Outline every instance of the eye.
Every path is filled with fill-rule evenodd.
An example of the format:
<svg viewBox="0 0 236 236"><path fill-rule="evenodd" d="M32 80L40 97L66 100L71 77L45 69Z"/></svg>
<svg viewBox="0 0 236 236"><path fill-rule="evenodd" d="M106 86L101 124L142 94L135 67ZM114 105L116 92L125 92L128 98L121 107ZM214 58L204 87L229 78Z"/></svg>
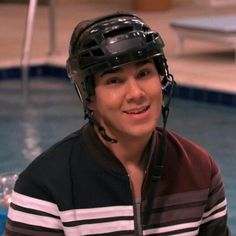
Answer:
<svg viewBox="0 0 236 236"><path fill-rule="evenodd" d="M122 80L118 77L114 77L107 79L106 84L109 85L113 85L122 83Z"/></svg>
<svg viewBox="0 0 236 236"><path fill-rule="evenodd" d="M144 70L140 70L137 75L137 78L140 79L148 77L151 73L151 70L149 69L142 69Z"/></svg>

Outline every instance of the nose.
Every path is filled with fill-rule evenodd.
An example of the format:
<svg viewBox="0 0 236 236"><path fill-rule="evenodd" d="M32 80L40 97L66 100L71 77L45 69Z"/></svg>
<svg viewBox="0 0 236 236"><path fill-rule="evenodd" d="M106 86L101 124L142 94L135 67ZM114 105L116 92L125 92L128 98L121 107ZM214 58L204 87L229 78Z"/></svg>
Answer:
<svg viewBox="0 0 236 236"><path fill-rule="evenodd" d="M143 100L145 96L145 92L142 87L140 83L134 78L130 78L128 81L127 86L127 95L126 93L127 102L138 102L143 101Z"/></svg>

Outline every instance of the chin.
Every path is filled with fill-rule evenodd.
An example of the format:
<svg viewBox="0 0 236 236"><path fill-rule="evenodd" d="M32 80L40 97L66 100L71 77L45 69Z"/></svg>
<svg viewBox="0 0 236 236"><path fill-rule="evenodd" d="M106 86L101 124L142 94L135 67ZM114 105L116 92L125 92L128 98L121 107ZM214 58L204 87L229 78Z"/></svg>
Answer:
<svg viewBox="0 0 236 236"><path fill-rule="evenodd" d="M133 129L130 130L130 133L128 129L127 131L126 129L126 133L129 133L129 137L130 136L133 136L135 138L143 138L151 135L153 132L156 126L155 124L155 126L145 127L137 127Z"/></svg>

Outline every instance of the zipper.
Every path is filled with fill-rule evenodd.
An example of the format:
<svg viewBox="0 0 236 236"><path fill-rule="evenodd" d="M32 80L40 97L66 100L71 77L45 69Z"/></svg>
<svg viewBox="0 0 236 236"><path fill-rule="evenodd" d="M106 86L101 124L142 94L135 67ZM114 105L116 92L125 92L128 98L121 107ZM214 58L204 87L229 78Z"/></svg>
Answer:
<svg viewBox="0 0 236 236"><path fill-rule="evenodd" d="M135 236L143 236L142 227L141 212L141 208L142 202L140 198L140 204L137 204L135 200L134 189L133 184L129 175L128 175L130 187L132 194L133 203L134 215L134 230Z"/></svg>
<svg viewBox="0 0 236 236"><path fill-rule="evenodd" d="M137 207L137 205L135 201L135 197L133 184L130 177L129 173L127 173L129 181L131 191L132 195L133 204L134 212L134 226L135 236L143 236L143 231L142 212L142 199L144 199L144 191L147 191L147 182L149 182L149 178L150 178L148 169L149 171L150 166L153 161L153 156L155 157L154 153L157 141L157 136L156 131L153 135L151 143L149 149L150 147L150 154L148 155L149 157L147 160L146 167L144 171L144 175L142 184L141 189L141 196L140 203ZM139 207L139 209L136 208ZM145 221L147 220L145 219L144 219Z"/></svg>

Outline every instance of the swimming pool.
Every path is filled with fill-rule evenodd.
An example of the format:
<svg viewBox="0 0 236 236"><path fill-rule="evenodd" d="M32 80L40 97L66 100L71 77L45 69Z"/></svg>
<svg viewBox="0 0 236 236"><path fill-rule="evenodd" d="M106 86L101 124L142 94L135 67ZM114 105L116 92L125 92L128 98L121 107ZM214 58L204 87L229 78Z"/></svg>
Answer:
<svg viewBox="0 0 236 236"><path fill-rule="evenodd" d="M27 105L22 102L21 89L21 85L19 80L10 80L0 81L0 145L1 149L0 156L1 163L0 168L0 173L12 171L18 172L25 168L37 155L57 141L59 140L85 123L83 115L82 107L73 89L72 85L65 80L59 80L48 77L41 79L36 79L32 80L30 85L31 95ZM219 165L222 171L229 204L229 220L232 233L236 233L236 190L235 185L236 173L235 169L236 165L236 130L235 126L236 116L236 108L203 103L178 99L174 99L168 123L169 128L191 139L205 147L213 156Z"/></svg>

